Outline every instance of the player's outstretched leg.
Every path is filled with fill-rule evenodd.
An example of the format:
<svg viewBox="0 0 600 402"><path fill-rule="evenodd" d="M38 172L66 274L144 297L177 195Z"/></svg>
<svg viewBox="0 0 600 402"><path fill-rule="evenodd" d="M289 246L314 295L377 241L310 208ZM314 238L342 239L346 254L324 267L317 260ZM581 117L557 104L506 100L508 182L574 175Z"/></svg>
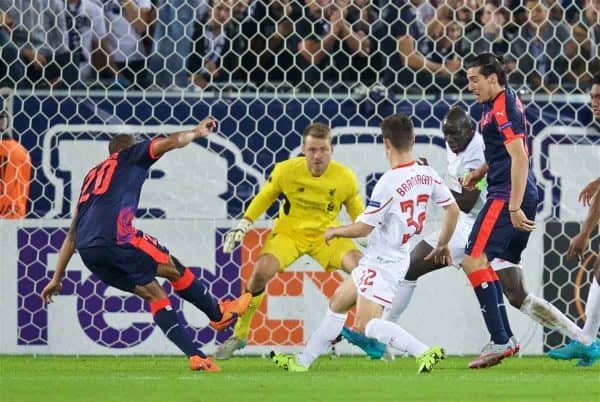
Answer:
<svg viewBox="0 0 600 402"><path fill-rule="evenodd" d="M382 358L385 353L386 349L386 345L382 343L359 332L355 331L348 327L344 327L341 334L348 342L360 348L372 359L378 359Z"/></svg>
<svg viewBox="0 0 600 402"><path fill-rule="evenodd" d="M596 264L589 291L585 309L586 321L582 331L585 338L596 339L592 342L583 342L573 339L566 345L560 348L553 350L548 353L549 357L562 360L579 359L576 366L583 367L587 367L593 365L596 361L600 360L600 338L595 338L600 328L600 258L598 258Z"/></svg>
<svg viewBox="0 0 600 402"><path fill-rule="evenodd" d="M190 369L194 370L211 371L220 371L220 368L198 348L193 343L189 335L185 330L183 325L178 318L164 289L160 286L156 280L144 285L137 285L134 289L134 293L143 298L149 302L152 315L156 324L165 334L169 340L175 344L180 350L188 356Z"/></svg>
<svg viewBox="0 0 600 402"><path fill-rule="evenodd" d="M434 248L425 241L420 241L411 252L410 257L410 265L403 281L401 282L397 292L394 296L391 307L386 309L383 314L383 319L393 322L397 322L399 318L408 306L411 300L419 278L431 272L445 267L445 265L435 263L433 260L425 260L425 258ZM342 336L349 342L361 348L367 355L373 359L379 359L385 355L385 345L375 339L367 337L363 334L346 327L342 331Z"/></svg>
<svg viewBox="0 0 600 402"><path fill-rule="evenodd" d="M400 351L407 352L412 356L416 357L418 369L418 373L425 373L430 372L437 363L445 358L445 354L442 348L438 347L429 347L420 341L397 324L382 319L377 318L369 320L365 328L365 334L367 337L374 338L387 346L390 346Z"/></svg>
<svg viewBox="0 0 600 402"><path fill-rule="evenodd" d="M245 293L238 299L219 302L210 293L205 285L201 281L196 280L195 276L189 268L184 266L177 258L172 256L168 264L160 264L157 271L158 276L165 277L169 279L174 290L181 298L191 303L207 315L210 321L210 325L217 330L223 330L233 323L235 319L246 311L251 298L250 294Z"/></svg>
<svg viewBox="0 0 600 402"><path fill-rule="evenodd" d="M225 360L231 358L234 352L246 346L248 336L253 317L256 311L261 305L265 295L265 289L270 279L274 277L279 270L280 266L279 261L274 255L266 253L260 256L246 285L246 292L251 293L251 299L249 303L247 311L239 317L235 325L233 335L216 349L215 356L217 360Z"/></svg>

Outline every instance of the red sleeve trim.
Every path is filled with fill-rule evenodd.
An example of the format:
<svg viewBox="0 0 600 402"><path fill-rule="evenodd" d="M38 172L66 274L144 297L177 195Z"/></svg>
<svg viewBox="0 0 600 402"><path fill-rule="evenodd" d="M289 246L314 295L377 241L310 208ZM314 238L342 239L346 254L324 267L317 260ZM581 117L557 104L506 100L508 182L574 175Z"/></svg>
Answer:
<svg viewBox="0 0 600 402"><path fill-rule="evenodd" d="M442 201L436 203L440 205L448 202L452 200L452 197L448 197L448 198Z"/></svg>

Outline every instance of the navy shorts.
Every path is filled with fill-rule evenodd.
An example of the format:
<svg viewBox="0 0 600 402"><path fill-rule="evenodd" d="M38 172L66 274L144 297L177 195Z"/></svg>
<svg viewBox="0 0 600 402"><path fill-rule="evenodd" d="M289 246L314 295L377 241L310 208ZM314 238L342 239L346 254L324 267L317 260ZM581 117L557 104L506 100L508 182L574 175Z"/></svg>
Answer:
<svg viewBox="0 0 600 402"><path fill-rule="evenodd" d="M137 285L146 285L156 278L158 264L167 264L169 260L169 251L151 236L138 232L128 244L109 246L97 246L78 249L80 255L85 265L106 284L131 293Z"/></svg>
<svg viewBox="0 0 600 402"><path fill-rule="evenodd" d="M489 262L495 258L499 258L516 264L520 263L521 255L527 244L531 232L520 231L514 228L511 222L508 207L508 201L500 199L488 199L479 214L472 229L464 252L472 257L478 258L485 253ZM534 220L537 208L537 202L533 201L529 202L524 202L521 208L525 214L529 219Z"/></svg>

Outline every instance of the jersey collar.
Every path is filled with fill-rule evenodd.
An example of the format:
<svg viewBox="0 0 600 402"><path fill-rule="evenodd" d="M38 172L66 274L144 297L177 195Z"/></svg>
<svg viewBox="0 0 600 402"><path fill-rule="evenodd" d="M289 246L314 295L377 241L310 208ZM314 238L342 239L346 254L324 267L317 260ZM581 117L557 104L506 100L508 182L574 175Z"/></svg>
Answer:
<svg viewBox="0 0 600 402"><path fill-rule="evenodd" d="M413 161L401 164L399 164L395 165L392 169L397 169L406 167L414 165L416 162L414 159Z"/></svg>

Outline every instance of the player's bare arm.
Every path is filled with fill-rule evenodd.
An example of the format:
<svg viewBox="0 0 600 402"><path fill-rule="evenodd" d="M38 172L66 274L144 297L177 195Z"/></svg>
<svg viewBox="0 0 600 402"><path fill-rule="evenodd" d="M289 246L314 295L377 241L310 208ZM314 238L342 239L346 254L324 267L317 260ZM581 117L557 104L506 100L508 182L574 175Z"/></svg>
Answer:
<svg viewBox="0 0 600 402"><path fill-rule="evenodd" d="M59 252L56 267L52 278L42 291L40 296L45 303L52 303L52 297L60 292L61 288L61 282L69 262L75 251L76 246L75 242L76 236L77 214L76 212L72 221L68 232Z"/></svg>
<svg viewBox="0 0 600 402"><path fill-rule="evenodd" d="M600 188L600 176L598 178L592 181L585 186L582 190L579 195L578 200L580 202L585 206L591 206L591 201L593 197L597 192Z"/></svg>
<svg viewBox="0 0 600 402"><path fill-rule="evenodd" d="M154 141L152 145L152 154L158 157L169 151L187 146L193 141L197 139L206 137L213 132L217 124L216 120L210 117L207 117L200 122L194 129L190 130L173 133L166 137Z"/></svg>
<svg viewBox="0 0 600 402"><path fill-rule="evenodd" d="M524 231L532 231L535 227L535 223L526 217L525 213L521 209L526 186L529 167L528 159L522 139L517 139L506 144L506 148L511 158L511 189L510 198L508 206L512 224L516 229Z"/></svg>
<svg viewBox="0 0 600 402"><path fill-rule="evenodd" d="M580 261L583 257L583 253L587 250L591 233L600 220L600 186L596 191L592 198L592 202L588 212L588 214L582 225L579 233L572 239L568 251L567 256L570 260L576 258Z"/></svg>
<svg viewBox="0 0 600 402"><path fill-rule="evenodd" d="M489 169L488 163L484 163L476 169L472 171L466 176L463 179L461 184L465 189L470 190L474 190L477 183L485 177Z"/></svg>
<svg viewBox="0 0 600 402"><path fill-rule="evenodd" d="M356 238L368 236L373 230L373 226L367 224L362 222L356 222L349 225L342 226L338 227L328 227L324 235L326 244L329 244L329 241L333 239L338 237L349 238Z"/></svg>
<svg viewBox="0 0 600 402"><path fill-rule="evenodd" d="M435 263L450 265L452 264L452 260L448 244L455 230L458 220L460 210L456 202L444 207L444 213L442 225L437 245L425 258L427 260L433 259Z"/></svg>

